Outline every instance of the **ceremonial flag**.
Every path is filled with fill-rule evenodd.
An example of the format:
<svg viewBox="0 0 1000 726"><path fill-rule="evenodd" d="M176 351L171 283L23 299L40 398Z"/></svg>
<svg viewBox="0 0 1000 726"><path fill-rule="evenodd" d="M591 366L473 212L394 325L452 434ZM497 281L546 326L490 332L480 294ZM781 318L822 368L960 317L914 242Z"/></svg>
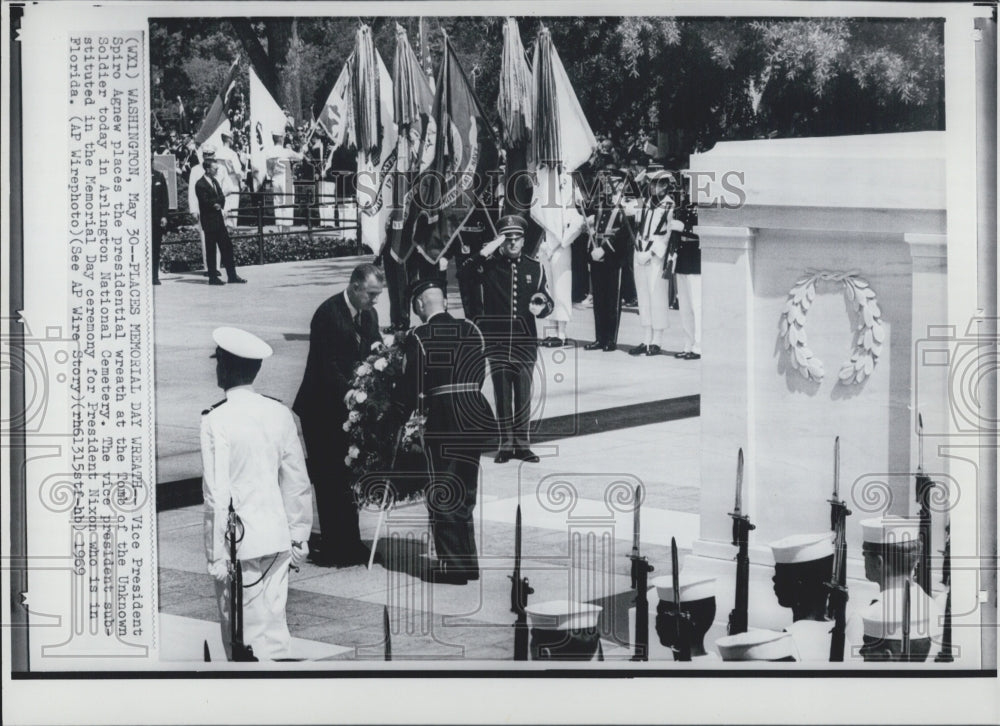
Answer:
<svg viewBox="0 0 1000 726"><path fill-rule="evenodd" d="M251 124L250 135L250 160L255 186L258 190L262 182L267 176L267 149L273 145L272 134L285 134L286 117L284 112L261 81L251 66L249 72L250 120Z"/></svg>
<svg viewBox="0 0 1000 726"><path fill-rule="evenodd" d="M568 246L583 228L584 218L576 207L575 190L572 173L590 158L597 146L596 139L588 123L554 46L548 28L542 28L536 41L533 64L534 116L534 132L532 136L532 156L537 170L532 202L531 215L545 230L548 241L555 246Z"/></svg>
<svg viewBox="0 0 1000 726"><path fill-rule="evenodd" d="M520 37L518 25L514 18L507 18L503 31L502 59L497 106L505 158L503 214L521 215L528 223L525 244L527 253L535 255L542 230L530 215L533 187L528 168L528 160L533 124L533 105L532 71Z"/></svg>
<svg viewBox="0 0 1000 726"><path fill-rule="evenodd" d="M199 147L212 140L218 145L221 132L220 129L224 123L228 127L229 121L226 112L226 106L230 92L235 84L239 58L232 63L217 94L214 99L198 131L194 137L195 144ZM184 112L183 105L178 98L179 110L179 115L183 116Z"/></svg>
<svg viewBox="0 0 1000 726"><path fill-rule="evenodd" d="M323 108L319 115L315 118L314 125L323 128L330 140L332 149L341 146L347 139L351 118L351 76L354 57L353 53L347 60L332 89L324 104Z"/></svg>
<svg viewBox="0 0 1000 726"><path fill-rule="evenodd" d="M393 74L393 89L394 111L398 131L396 168L397 172L393 193L393 201L388 232L392 255L398 262L405 262L413 250L413 216L407 213L418 173L427 169L433 162L437 127L433 114L434 94L405 33L405 29L397 23L397 38Z"/></svg>
<svg viewBox="0 0 1000 726"><path fill-rule="evenodd" d="M433 115L437 126L434 154L430 167L419 176L411 210L416 210L414 239L418 250L427 261L436 264L453 243L463 224L476 210L486 211L482 196L489 183L488 172L495 170L497 163L497 143L488 120L446 35L444 53L436 84Z"/></svg>
<svg viewBox="0 0 1000 726"><path fill-rule="evenodd" d="M357 150L357 200L361 215L361 241L378 255L386 241L389 215L392 209L392 197L397 155L397 131L394 118L392 78L374 46L370 27L364 25L357 31L354 61L351 76L351 87L353 114L352 121L351 142Z"/></svg>

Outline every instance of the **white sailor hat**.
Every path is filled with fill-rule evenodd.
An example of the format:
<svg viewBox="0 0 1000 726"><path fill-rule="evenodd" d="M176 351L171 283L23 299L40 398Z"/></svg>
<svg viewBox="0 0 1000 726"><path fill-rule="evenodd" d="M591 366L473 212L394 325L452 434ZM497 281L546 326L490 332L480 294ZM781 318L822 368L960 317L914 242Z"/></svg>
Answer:
<svg viewBox="0 0 1000 726"><path fill-rule="evenodd" d="M199 149L202 159L203 160L214 159L216 154L216 147L212 144L205 144Z"/></svg>
<svg viewBox="0 0 1000 726"><path fill-rule="evenodd" d="M829 532L820 534L802 534L789 536L770 543L775 563L780 564L795 564L806 563L822 559L834 554L832 536Z"/></svg>
<svg viewBox="0 0 1000 726"><path fill-rule="evenodd" d="M792 634L782 631L760 630L751 630L744 633L719 638L715 643L721 656L724 661L774 661L790 658L799 658Z"/></svg>
<svg viewBox="0 0 1000 726"><path fill-rule="evenodd" d="M595 628L602 610L601 606L567 600L555 600L529 605L525 608L531 628L556 631L577 630Z"/></svg>
<svg viewBox="0 0 1000 726"><path fill-rule="evenodd" d="M649 171L646 175L646 179L651 182L665 181L672 183L676 181L670 171L661 168Z"/></svg>
<svg viewBox="0 0 1000 726"><path fill-rule="evenodd" d="M865 636L881 640L902 640L903 632L903 588L895 588L885 592L873 603L862 612L863 630ZM933 621L929 601L917 585L911 585L910 622L910 635L912 639L925 638L940 634L942 627Z"/></svg>
<svg viewBox="0 0 1000 726"><path fill-rule="evenodd" d="M918 540L919 534L919 519L896 516L887 516L879 518L870 518L861 521L864 542L877 545L894 544L901 544L905 542Z"/></svg>
<svg viewBox="0 0 1000 726"><path fill-rule="evenodd" d="M218 327L213 332L213 339L219 348L237 357L254 360L262 360L271 356L273 352L272 348L260 338L244 330L233 327Z"/></svg>
<svg viewBox="0 0 1000 726"><path fill-rule="evenodd" d="M683 572L679 574L680 603L691 602L715 597L715 578L698 575L687 575ZM654 578L651 583L656 587L658 598L662 601L673 603L674 599L672 576L668 575Z"/></svg>

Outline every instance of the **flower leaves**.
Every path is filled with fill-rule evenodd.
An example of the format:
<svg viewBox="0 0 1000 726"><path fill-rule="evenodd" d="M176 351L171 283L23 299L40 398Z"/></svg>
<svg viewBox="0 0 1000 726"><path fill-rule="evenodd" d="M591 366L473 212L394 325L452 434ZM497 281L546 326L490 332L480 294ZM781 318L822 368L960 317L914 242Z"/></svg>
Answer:
<svg viewBox="0 0 1000 726"><path fill-rule="evenodd" d="M842 283L846 299L857 311L859 320L850 358L838 370L838 382L843 385L858 384L871 376L885 341L885 329L882 319L882 313L875 294L868 281L858 275L856 271L837 273L826 271L812 271L806 276L797 281L790 291L779 321L779 333L788 356L789 365L807 380L820 383L825 374L824 366L809 348L805 328L806 314L815 298L817 280L827 280Z"/></svg>

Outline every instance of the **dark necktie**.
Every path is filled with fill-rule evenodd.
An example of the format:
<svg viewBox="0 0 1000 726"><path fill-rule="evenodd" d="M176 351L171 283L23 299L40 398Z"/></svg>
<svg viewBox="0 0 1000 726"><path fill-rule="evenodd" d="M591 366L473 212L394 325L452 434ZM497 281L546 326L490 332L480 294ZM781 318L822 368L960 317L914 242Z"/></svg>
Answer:
<svg viewBox="0 0 1000 726"><path fill-rule="evenodd" d="M362 329L361 324L361 313L360 311L354 314L353 321L354 331L357 342L360 347Z"/></svg>

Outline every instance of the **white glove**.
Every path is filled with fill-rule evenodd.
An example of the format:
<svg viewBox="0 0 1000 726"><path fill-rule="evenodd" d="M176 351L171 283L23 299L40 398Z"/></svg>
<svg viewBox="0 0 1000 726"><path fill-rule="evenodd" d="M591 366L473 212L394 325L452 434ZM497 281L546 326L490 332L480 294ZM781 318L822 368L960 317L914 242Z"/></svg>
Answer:
<svg viewBox="0 0 1000 726"><path fill-rule="evenodd" d="M482 247L480 253L482 257L489 257L494 254L499 247L505 242L506 238L504 235L500 235L500 236Z"/></svg>
<svg viewBox="0 0 1000 726"><path fill-rule="evenodd" d="M214 577L218 582L224 582L228 580L229 576L228 561L222 559L208 562L208 573Z"/></svg>
<svg viewBox="0 0 1000 726"><path fill-rule="evenodd" d="M602 247L596 247L591 252L591 256L593 260L599 262L605 257L605 253Z"/></svg>
<svg viewBox="0 0 1000 726"><path fill-rule="evenodd" d="M308 543L304 541L302 542L296 542L292 544L291 553L291 567L298 569L306 558L309 552Z"/></svg>
<svg viewBox="0 0 1000 726"><path fill-rule="evenodd" d="M449 260L443 257L439 259L438 265L440 271L444 271L448 270Z"/></svg>
<svg viewBox="0 0 1000 726"><path fill-rule="evenodd" d="M532 315L536 317L541 314L544 310L544 306L540 304L534 303L529 303L529 311Z"/></svg>
<svg viewBox="0 0 1000 726"><path fill-rule="evenodd" d="M645 266L649 264L651 260L652 256L651 252L647 251L637 251L635 254L635 259L637 263L641 266Z"/></svg>

